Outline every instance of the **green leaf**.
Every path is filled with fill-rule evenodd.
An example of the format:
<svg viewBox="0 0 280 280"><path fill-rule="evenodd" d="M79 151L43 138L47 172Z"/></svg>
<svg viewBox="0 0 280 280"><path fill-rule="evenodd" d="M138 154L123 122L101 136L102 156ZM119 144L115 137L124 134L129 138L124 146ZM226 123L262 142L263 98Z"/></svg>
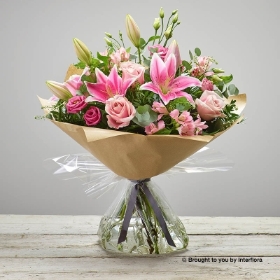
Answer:
<svg viewBox="0 0 280 280"><path fill-rule="evenodd" d="M224 70L216 68L212 68L212 71L217 74L220 73L224 73Z"/></svg>
<svg viewBox="0 0 280 280"><path fill-rule="evenodd" d="M146 41L142 38L140 38L140 48L143 49L144 49L145 45L146 45Z"/></svg>
<svg viewBox="0 0 280 280"><path fill-rule="evenodd" d="M146 58L147 57L142 56L143 58L143 62L146 66L150 67L151 60Z"/></svg>
<svg viewBox="0 0 280 280"><path fill-rule="evenodd" d="M136 110L136 114L132 121L140 126L144 127L157 120L158 115L157 114L157 113L152 110L150 105L147 104L143 106L139 106Z"/></svg>
<svg viewBox="0 0 280 280"><path fill-rule="evenodd" d="M184 67L188 70L192 69L192 68L191 64L184 60L183 59L182 63Z"/></svg>
<svg viewBox="0 0 280 280"><path fill-rule="evenodd" d="M76 67L80 69L84 69L86 66L87 65L83 62L81 61L73 65Z"/></svg>
<svg viewBox="0 0 280 280"><path fill-rule="evenodd" d="M147 43L151 42L152 41L156 40L160 38L160 36L152 36L148 39Z"/></svg>
<svg viewBox="0 0 280 280"><path fill-rule="evenodd" d="M106 56L101 55L98 51L97 53L97 58L102 61L106 64L108 63L109 58L110 57Z"/></svg>
<svg viewBox="0 0 280 280"><path fill-rule="evenodd" d="M158 131L155 133L153 134L156 135L167 135L171 133L171 130L165 128L163 129L162 129Z"/></svg>
<svg viewBox="0 0 280 280"><path fill-rule="evenodd" d="M231 75L227 76L220 76L220 77L223 81L225 84L230 83L233 79L232 73Z"/></svg>
<svg viewBox="0 0 280 280"><path fill-rule="evenodd" d="M239 91L237 87L233 84L232 84L228 86L228 88L230 95L238 95L239 93Z"/></svg>
<svg viewBox="0 0 280 280"><path fill-rule="evenodd" d="M201 50L199 48L195 48L195 50L194 50L196 55L199 56L201 55Z"/></svg>
<svg viewBox="0 0 280 280"><path fill-rule="evenodd" d="M189 55L191 60L193 60L193 55L191 51L189 49Z"/></svg>
<svg viewBox="0 0 280 280"><path fill-rule="evenodd" d="M177 98L169 102L168 106L168 110L171 111L175 109L177 109L181 112L183 111L187 111L192 108L192 106L188 100L184 97L179 97L181 98Z"/></svg>
<svg viewBox="0 0 280 280"><path fill-rule="evenodd" d="M125 50L127 51L125 52L130 53L131 47L130 47Z"/></svg>

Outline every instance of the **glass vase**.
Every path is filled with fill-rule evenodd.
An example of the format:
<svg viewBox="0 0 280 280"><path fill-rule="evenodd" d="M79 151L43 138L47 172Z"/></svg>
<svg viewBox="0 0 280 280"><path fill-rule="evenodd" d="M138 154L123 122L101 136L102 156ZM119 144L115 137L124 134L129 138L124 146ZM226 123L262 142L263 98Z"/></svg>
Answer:
<svg viewBox="0 0 280 280"><path fill-rule="evenodd" d="M135 201L131 208L131 200L133 190L137 184L134 182L129 182L102 218L99 227L98 232L101 246L106 250L114 253L133 254L165 254L185 250L188 244L188 238L184 226L178 217L172 210L160 188L153 181L149 181L142 184L139 183ZM132 214L125 232L125 237L121 243L119 239L124 225L125 217L129 211L129 207ZM153 196L153 201L148 197ZM159 219L159 213L160 211L161 219ZM146 195L148 191L150 195ZM167 237L169 235L169 242Z"/></svg>

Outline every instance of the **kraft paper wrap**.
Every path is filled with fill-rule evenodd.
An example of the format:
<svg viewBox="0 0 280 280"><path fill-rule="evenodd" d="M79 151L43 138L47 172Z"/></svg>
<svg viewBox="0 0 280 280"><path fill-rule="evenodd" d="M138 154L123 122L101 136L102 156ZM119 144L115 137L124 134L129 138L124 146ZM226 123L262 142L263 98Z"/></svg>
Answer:
<svg viewBox="0 0 280 280"><path fill-rule="evenodd" d="M131 180L139 180L152 177L160 174L168 170L186 158L190 156L229 129L218 133L213 136L206 135L190 136L184 137L177 135L144 135L118 131L107 129L102 129L90 127L80 126L72 124L53 121L52 122L88 151L116 174ZM235 99L238 107L238 114L240 114L246 105L246 94L239 95L230 97L229 99ZM78 74L74 67L70 67L67 73L66 78L74 74ZM39 97L42 106L48 106L51 102ZM230 128L240 121L244 117L240 117ZM46 114L49 110L45 109Z"/></svg>

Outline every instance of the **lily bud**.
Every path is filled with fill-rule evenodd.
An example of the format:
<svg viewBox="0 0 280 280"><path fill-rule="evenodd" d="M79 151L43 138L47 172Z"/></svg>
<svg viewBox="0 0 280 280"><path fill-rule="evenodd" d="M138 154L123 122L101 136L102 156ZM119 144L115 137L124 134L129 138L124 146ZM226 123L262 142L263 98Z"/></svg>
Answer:
<svg viewBox="0 0 280 280"><path fill-rule="evenodd" d="M215 75L213 75L212 78L213 82L219 83L224 81L219 77L220 76Z"/></svg>
<svg viewBox="0 0 280 280"><path fill-rule="evenodd" d="M169 25L164 34L167 40L168 39L172 37L172 25Z"/></svg>
<svg viewBox="0 0 280 280"><path fill-rule="evenodd" d="M91 54L89 50L85 44L80 40L76 38L73 39L75 51L77 56L79 60L87 64L88 65L90 65L91 61Z"/></svg>
<svg viewBox="0 0 280 280"><path fill-rule="evenodd" d="M109 33L105 32L105 34L108 38L112 38L112 35Z"/></svg>
<svg viewBox="0 0 280 280"><path fill-rule="evenodd" d="M173 18L172 22L175 23L178 21L178 12L176 12Z"/></svg>
<svg viewBox="0 0 280 280"><path fill-rule="evenodd" d="M172 14L173 15L175 15L176 14L178 10L177 9L173 11Z"/></svg>
<svg viewBox="0 0 280 280"><path fill-rule="evenodd" d="M104 39L106 43L109 47L113 47L113 46L112 42L105 37L104 38Z"/></svg>
<svg viewBox="0 0 280 280"><path fill-rule="evenodd" d="M159 18L155 18L153 26L155 30L158 30L160 28L161 24L160 23L160 19Z"/></svg>
<svg viewBox="0 0 280 280"><path fill-rule="evenodd" d="M140 44L140 32L139 28L133 18L129 15L127 15L126 18L126 29L127 35L130 40L136 48L139 48Z"/></svg>
<svg viewBox="0 0 280 280"><path fill-rule="evenodd" d="M162 7L161 6L159 14L160 18L164 18L164 11Z"/></svg>
<svg viewBox="0 0 280 280"><path fill-rule="evenodd" d="M215 73L224 73L224 70L216 68L214 68L211 70Z"/></svg>
<svg viewBox="0 0 280 280"><path fill-rule="evenodd" d="M72 97L72 95L67 89L64 85L63 83L59 83L54 81L47 81L46 83L48 87L53 93L56 97L63 100L67 100Z"/></svg>
<svg viewBox="0 0 280 280"><path fill-rule="evenodd" d="M166 61L169 55L173 53L175 55L176 61L176 68L177 70L182 63L182 61L180 55L179 47L176 41L177 40L173 40L171 44L169 45L168 50L165 56L165 61Z"/></svg>

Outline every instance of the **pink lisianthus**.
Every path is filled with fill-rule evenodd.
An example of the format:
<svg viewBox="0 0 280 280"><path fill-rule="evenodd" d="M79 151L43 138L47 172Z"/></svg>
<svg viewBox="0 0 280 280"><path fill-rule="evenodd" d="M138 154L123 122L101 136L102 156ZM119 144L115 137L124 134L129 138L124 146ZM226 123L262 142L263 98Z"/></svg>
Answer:
<svg viewBox="0 0 280 280"><path fill-rule="evenodd" d="M204 91L200 98L195 100L195 102L197 106L197 110L199 114L203 120L208 121L213 119L217 117L223 116L222 109L224 108L225 104L224 100L216 93L214 91L210 91L206 90L207 91Z"/></svg>
<svg viewBox="0 0 280 280"><path fill-rule="evenodd" d="M165 128L165 124L163 120L160 120L157 124L157 125L153 123L152 123L145 127L145 133L148 135L154 134L160 130L164 129Z"/></svg>
<svg viewBox="0 0 280 280"><path fill-rule="evenodd" d="M105 106L105 110L108 115L107 114L108 123L109 127L116 129L117 129L128 126L130 122L134 117L136 113L136 110L132 103L125 98L125 97L118 95L117 95L112 98L110 98L106 101Z"/></svg>
<svg viewBox="0 0 280 280"><path fill-rule="evenodd" d="M162 60L165 60L166 55L168 51L168 48L162 46L158 44L157 45L149 46L148 49L150 52L152 48L155 51L151 52L150 53L150 54L152 57L154 52L155 52L159 55Z"/></svg>
<svg viewBox="0 0 280 280"><path fill-rule="evenodd" d="M69 113L78 113L87 106L87 103L85 101L86 97L84 96L75 96L71 98L70 98L67 103L66 106L68 114Z"/></svg>
<svg viewBox="0 0 280 280"><path fill-rule="evenodd" d="M81 79L81 78L83 75L90 76L89 67L85 67L81 75L74 75L70 76L68 80L65 82L64 83L65 86L72 95L75 96L78 94L80 94L80 87L81 87L83 83Z"/></svg>
<svg viewBox="0 0 280 280"><path fill-rule="evenodd" d="M195 135L198 135L202 133L203 129L209 128L207 127L209 126L205 124L205 121L202 122L200 117L198 114L197 118L198 116L197 120L194 121L195 129Z"/></svg>
<svg viewBox="0 0 280 280"><path fill-rule="evenodd" d="M214 90L214 86L212 81L208 80L207 78L203 78L201 87L202 91L203 91L207 90L212 91Z"/></svg>
<svg viewBox="0 0 280 280"><path fill-rule="evenodd" d="M118 65L122 62L127 61L129 60L130 54L126 52L126 50L122 47L115 52L110 55L111 61L114 64Z"/></svg>
<svg viewBox="0 0 280 280"><path fill-rule="evenodd" d="M120 64L120 68L122 71L122 75L123 79L127 80L129 79L133 79L139 83L139 84L143 84L144 82L144 77L145 67L139 64L129 61L125 62L121 62Z"/></svg>
<svg viewBox="0 0 280 280"><path fill-rule="evenodd" d="M193 118L192 117L188 111L183 111L180 116L179 113L180 115L180 113L178 109L176 109L170 112L171 119L172 117L178 124L182 124L182 125L186 123L193 122Z"/></svg>
<svg viewBox="0 0 280 280"><path fill-rule="evenodd" d="M94 106L91 106L86 112L83 117L85 121L88 126L92 126L96 125L100 122L101 118L101 112L99 108Z"/></svg>

